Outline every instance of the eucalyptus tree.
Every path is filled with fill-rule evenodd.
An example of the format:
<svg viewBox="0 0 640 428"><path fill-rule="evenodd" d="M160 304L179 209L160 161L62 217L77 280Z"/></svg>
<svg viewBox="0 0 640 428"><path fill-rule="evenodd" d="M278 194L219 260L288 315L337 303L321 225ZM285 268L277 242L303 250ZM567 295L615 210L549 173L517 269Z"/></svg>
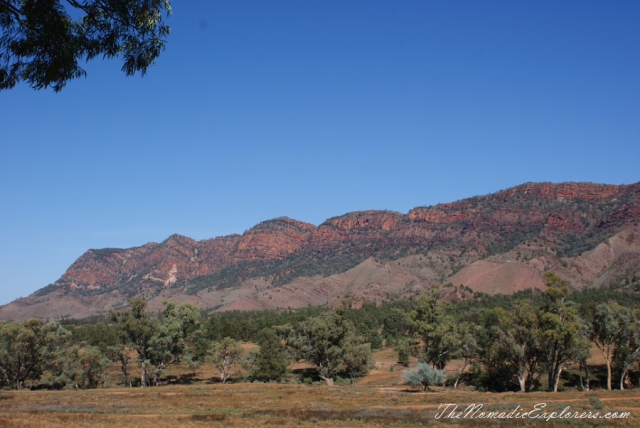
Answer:
<svg viewBox="0 0 640 428"><path fill-rule="evenodd" d="M588 334L585 334L584 324L578 315L577 309L574 304L567 299L570 294L570 290L567 281L559 277L552 271L549 271L544 274L547 287L543 296L543 303L539 309L540 346L544 353L547 368L549 392L557 392L561 372L571 363L578 362L589 346Z"/></svg>
<svg viewBox="0 0 640 428"><path fill-rule="evenodd" d="M130 381L129 377L128 366L131 360L129 350L123 342L118 344L107 347L105 354L112 362L120 364L120 369L122 376L122 386L130 385Z"/></svg>
<svg viewBox="0 0 640 428"><path fill-rule="evenodd" d="M591 340L601 352L607 368L607 390L612 390L612 362L616 345L624 341L622 337L628 328L631 321L631 314L629 310L615 302L611 302L599 304L595 309L590 336Z"/></svg>
<svg viewBox="0 0 640 428"><path fill-rule="evenodd" d="M106 58L122 57L124 61L122 69L128 76L140 72L143 76L164 48L170 30L163 18L171 13L170 0L112 0L108 1L90 0L51 0L43 1L27 0L0 0L0 90L13 88L19 81L24 81L37 90L51 86L57 92L71 79L85 76L86 72L80 65L80 61L87 61L99 56Z"/></svg>
<svg viewBox="0 0 640 428"><path fill-rule="evenodd" d="M580 384L581 391L590 391L589 371L589 367L587 362L590 357L591 359L591 352L589 348L583 347L577 354L575 359L578 364ZM584 337L589 335L592 327L590 323L585 321L582 326L583 332L580 334ZM583 376L583 370L584 372L584 379Z"/></svg>
<svg viewBox="0 0 640 428"><path fill-rule="evenodd" d="M540 372L540 363L544 358L544 354L541 348L541 335L537 313L528 301L521 301L515 304L511 312L498 307L494 311L498 323L490 328L491 343L488 350L492 357L516 378L520 391L525 392L532 391L538 383Z"/></svg>
<svg viewBox="0 0 640 428"><path fill-rule="evenodd" d="M55 382L70 387L82 389L89 389L104 385L107 378L107 371L113 362L104 355L98 347L82 343L72 345L65 348L56 357L55 364L51 364L49 369L51 373L55 378Z"/></svg>
<svg viewBox="0 0 640 428"><path fill-rule="evenodd" d="M160 318L146 312L147 302L139 297L128 300L131 309L120 312L111 311L112 320L117 324L120 337L123 345L136 351L141 369L141 386L151 386L147 369L154 368L153 383L157 385L162 371L168 367L179 362L186 349L189 336L194 330L200 316L198 309L190 304L177 305L167 301L163 302L165 308ZM122 353L117 353L124 365Z"/></svg>
<svg viewBox="0 0 640 428"><path fill-rule="evenodd" d="M455 347L454 357L461 361L454 383L453 388L457 388L460 379L465 370L470 364L478 359L481 348L477 339L481 327L471 322L464 322L458 326L456 339L457 343Z"/></svg>
<svg viewBox="0 0 640 428"><path fill-rule="evenodd" d="M118 327L118 334L123 345L132 349L137 352L137 358L141 368L141 377L140 382L142 387L150 386L147 370L151 351L151 341L157 329L158 320L146 312L147 301L139 297L128 299L130 309L118 312L112 310L110 313L112 321L116 323Z"/></svg>
<svg viewBox="0 0 640 428"><path fill-rule="evenodd" d="M618 362L621 368L620 383L620 390L624 390L624 385L629 371L633 364L640 363L640 311L629 311L630 315L630 320L623 331L618 337L614 354L614 360Z"/></svg>
<svg viewBox="0 0 640 428"><path fill-rule="evenodd" d="M209 357L206 359L211 363L220 371L220 381L223 385L234 374L233 369L241 363L242 347L237 341L229 337L225 337L220 341L214 343L211 348Z"/></svg>
<svg viewBox="0 0 640 428"><path fill-rule="evenodd" d="M353 332L350 332L343 343L344 372L348 375L351 385L353 385L356 378L366 376L375 365L372 357L371 344L365 342L363 337L355 335Z"/></svg>
<svg viewBox="0 0 640 428"><path fill-rule="evenodd" d="M452 316L446 314L450 303L438 300L439 291L436 286L428 295L421 296L415 309L408 316L408 325L415 338L422 342L422 348L417 350L419 361L429 363L433 368L444 369L445 365L452 359L457 345L457 323Z"/></svg>
<svg viewBox="0 0 640 428"><path fill-rule="evenodd" d="M60 353L70 344L72 336L70 332L55 322L44 323L36 318L23 322L15 322L4 325L0 331L0 372L2 376L2 383L6 386L18 389L22 389L26 380L39 380L44 371L48 369Z"/></svg>
<svg viewBox="0 0 640 428"><path fill-rule="evenodd" d="M154 332L149 341L147 353L149 363L153 368L153 381L154 385L158 385L162 371L174 364L180 361L184 349L184 345L180 323L176 317L171 316L156 324Z"/></svg>
<svg viewBox="0 0 640 428"><path fill-rule="evenodd" d="M334 377L341 373L347 374L350 378L366 375L371 367L371 352L370 347L366 346L364 337L357 335L354 325L343 316L346 308L344 304L334 310L325 312L316 317L311 317L299 323L298 326L288 339L287 344L297 359L302 359L316 366L319 377L329 385L333 385Z"/></svg>

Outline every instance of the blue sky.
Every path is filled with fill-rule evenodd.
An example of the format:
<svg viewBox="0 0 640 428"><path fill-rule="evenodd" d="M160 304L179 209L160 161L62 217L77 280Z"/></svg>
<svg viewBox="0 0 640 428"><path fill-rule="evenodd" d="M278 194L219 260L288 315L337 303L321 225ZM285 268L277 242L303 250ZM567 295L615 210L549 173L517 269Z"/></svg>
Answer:
<svg viewBox="0 0 640 428"><path fill-rule="evenodd" d="M284 215L315 224L333 216L356 210L389 209L407 213L410 208L485 194L530 181L586 181L624 185L640 181L640 2L626 1L240 1L191 0L173 3L174 13L167 21L172 28L166 50L145 78L124 76L119 60L95 60L85 65L89 77L70 82L60 93L33 90L24 84L0 94L0 305L28 294L58 279L75 259L89 248L138 246L177 233L200 239L245 231L260 221Z"/></svg>

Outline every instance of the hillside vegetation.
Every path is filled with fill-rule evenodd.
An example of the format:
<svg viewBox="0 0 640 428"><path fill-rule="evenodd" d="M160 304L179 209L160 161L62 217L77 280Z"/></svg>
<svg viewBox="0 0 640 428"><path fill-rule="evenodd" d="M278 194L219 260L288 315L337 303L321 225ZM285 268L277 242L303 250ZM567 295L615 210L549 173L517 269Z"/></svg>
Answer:
<svg viewBox="0 0 640 428"><path fill-rule="evenodd" d="M361 211L332 218L317 226L287 218L264 221L241 235L231 235L197 242L184 236L173 235L161 243L150 243L137 248L89 250L76 261L59 280L28 297L0 308L0 320L17 320L37 316L42 318L85 317L127 307L127 299L139 296L148 301L150 310L161 311L163 300L194 304L200 308L220 311L302 307L329 304L335 306L345 297L360 301L406 298L448 283L491 294L509 293L543 286L543 273L550 269L579 289L619 283L640 275L640 183L618 186L583 183L529 183L489 195L474 197L447 204L416 208L405 214L388 211Z"/></svg>
<svg viewBox="0 0 640 428"><path fill-rule="evenodd" d="M588 390L592 388L623 389L637 384L640 353L640 278L599 289L571 290L566 281L550 271L545 274L545 291L527 290L509 295L492 296L449 284L416 298L365 304L357 308L347 299L338 307L310 307L302 309L202 313L194 305L165 302L164 311L158 314L147 312L147 302L140 298L130 299L130 309L80 320L68 319L47 323L37 320L0 324L0 384L8 388L75 388L88 389L111 384L148 386L166 384L166 371L178 367L193 371L193 377L201 366L213 366L221 383L263 380L294 382L353 382L368 375L376 366L371 354L383 349L392 350L398 368L407 367L411 361L423 362L438 370L446 370L447 385L491 391L555 391L567 387ZM591 368L593 345L598 351L606 369L604 374ZM250 355L239 343L253 343ZM462 300L444 300L453 294L462 295ZM113 376L113 367L119 367L120 376Z"/></svg>

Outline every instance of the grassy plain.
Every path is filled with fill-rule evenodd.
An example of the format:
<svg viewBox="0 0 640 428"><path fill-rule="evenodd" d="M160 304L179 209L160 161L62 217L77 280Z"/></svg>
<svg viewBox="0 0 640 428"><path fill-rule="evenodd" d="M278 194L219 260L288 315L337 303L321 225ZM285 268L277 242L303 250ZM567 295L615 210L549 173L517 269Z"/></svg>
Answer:
<svg viewBox="0 0 640 428"><path fill-rule="evenodd" d="M502 426L510 425L551 427L560 426L588 427L595 426L640 426L640 390L579 392L572 388L555 394L543 392L525 393L486 393L468 390L463 386L456 390L449 388L434 388L426 392L405 386L401 380L402 368L395 363L395 354L389 349L375 353L377 369L354 385L337 385L329 388L323 384L287 384L235 383L222 385L216 382L216 370L208 366L198 368L195 376L183 368L173 368L165 373L166 385L148 388L133 388L113 387L94 390L28 391L0 391L0 427L225 427L279 426L284 427L314 426L320 427L420 426L467 427ZM630 418L614 420L600 419L565 420L505 419L501 420L436 418L441 403L456 403L461 411L471 404L484 404L483 410L509 412L520 406L521 411L532 410L537 403L546 403L545 411L561 412L568 405L572 412L630 412ZM117 379L117 369L112 373ZM301 371L303 366L293 368ZM136 374L135 364L132 373Z"/></svg>

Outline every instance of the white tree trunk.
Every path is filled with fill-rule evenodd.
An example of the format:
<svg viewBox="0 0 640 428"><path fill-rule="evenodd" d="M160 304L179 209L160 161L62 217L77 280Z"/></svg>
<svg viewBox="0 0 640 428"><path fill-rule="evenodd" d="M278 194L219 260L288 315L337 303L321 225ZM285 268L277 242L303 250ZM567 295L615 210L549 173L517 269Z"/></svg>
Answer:
<svg viewBox="0 0 640 428"><path fill-rule="evenodd" d="M145 387L148 386L148 382L146 366L146 362L143 361L142 363L141 382L141 387Z"/></svg>
<svg viewBox="0 0 640 428"><path fill-rule="evenodd" d="M553 392L557 392L558 388L558 386L562 370L564 369L560 368L557 373L554 377L553 388Z"/></svg>
<svg viewBox="0 0 640 428"><path fill-rule="evenodd" d="M624 390L624 381L627 375L628 371L628 370L630 367L630 365L627 365L623 370L621 375L620 382L620 390Z"/></svg>
<svg viewBox="0 0 640 428"><path fill-rule="evenodd" d="M520 374L516 377L518 377L518 380L521 392L526 392L526 374L524 375L520 375Z"/></svg>
<svg viewBox="0 0 640 428"><path fill-rule="evenodd" d="M334 384L334 380L332 379L334 378L321 376L319 377L325 381L327 386L333 386Z"/></svg>

